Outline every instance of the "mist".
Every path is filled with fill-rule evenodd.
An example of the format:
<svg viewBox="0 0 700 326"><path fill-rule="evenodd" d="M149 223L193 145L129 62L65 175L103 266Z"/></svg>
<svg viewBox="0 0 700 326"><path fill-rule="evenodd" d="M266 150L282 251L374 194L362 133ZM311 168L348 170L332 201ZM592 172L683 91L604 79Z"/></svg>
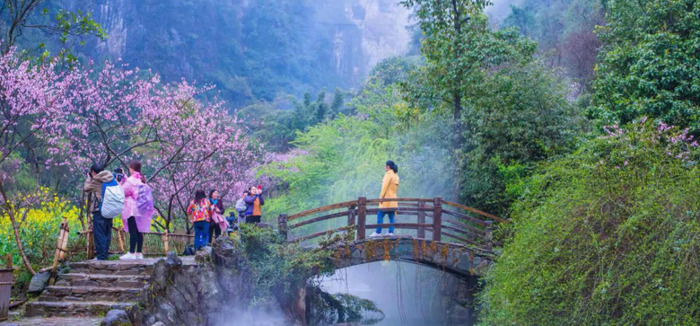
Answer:
<svg viewBox="0 0 700 326"><path fill-rule="evenodd" d="M456 295L452 291L462 282L448 273L427 267L410 263L393 261L383 261L354 266L338 270L333 276L320 279L321 287L331 294L346 293L373 301L385 314L385 318L374 325L401 325L405 326L430 325L452 325L457 321L458 315L464 316L469 313L465 308L459 307L457 303L451 299ZM471 324L474 320L468 320L467 324ZM459 321L462 325L464 320Z"/></svg>
<svg viewBox="0 0 700 326"><path fill-rule="evenodd" d="M490 21L492 26L500 26L503 21L511 12L511 6L520 6L523 2L523 0L493 0L492 5L487 7L485 11L487 16Z"/></svg>

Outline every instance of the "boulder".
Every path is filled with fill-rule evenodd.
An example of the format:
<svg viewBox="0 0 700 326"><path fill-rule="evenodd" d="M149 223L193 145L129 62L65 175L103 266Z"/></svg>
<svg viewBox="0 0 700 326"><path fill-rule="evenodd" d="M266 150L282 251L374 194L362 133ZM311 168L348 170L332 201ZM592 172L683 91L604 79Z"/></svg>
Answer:
<svg viewBox="0 0 700 326"><path fill-rule="evenodd" d="M48 270L45 272L40 272L35 274L32 278L29 285L28 293L33 294L40 294L45 288L50 278L51 274Z"/></svg>
<svg viewBox="0 0 700 326"><path fill-rule="evenodd" d="M106 315L104 319L100 324L100 326L132 326L131 322L126 311L118 309L114 309L109 311Z"/></svg>
<svg viewBox="0 0 700 326"><path fill-rule="evenodd" d="M177 325L210 325L223 316L232 319L231 312L245 311L250 304L253 293L253 274L242 248L231 239L226 237L221 237L214 241L213 247L204 247L195 254L196 265L183 265L181 259L171 252L167 258L156 263L148 286L144 287L141 297L141 303L144 308L140 320L144 321L144 325L152 325L160 321L164 326Z"/></svg>

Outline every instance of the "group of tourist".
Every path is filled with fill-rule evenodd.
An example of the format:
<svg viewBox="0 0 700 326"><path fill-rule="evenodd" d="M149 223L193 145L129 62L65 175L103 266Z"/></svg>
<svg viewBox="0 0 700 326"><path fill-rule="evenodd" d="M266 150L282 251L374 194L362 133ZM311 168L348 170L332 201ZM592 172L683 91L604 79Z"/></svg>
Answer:
<svg viewBox="0 0 700 326"><path fill-rule="evenodd" d="M120 214L125 231L129 233L129 252L119 258L123 260L136 259L143 259L143 245L144 239L143 234L150 231L153 209L153 199L151 189L146 183L146 179L141 173L141 162L133 161L128 164L129 173L126 177L119 168L113 173L106 170L101 164L93 164L87 174L87 178L82 189L88 193L95 195L96 199L92 201L91 207L94 245L97 260L107 260L109 255L109 248L113 223L113 218Z"/></svg>
<svg viewBox="0 0 700 326"><path fill-rule="evenodd" d="M93 231L96 256L96 260L107 260L114 216L121 215L124 230L129 233L129 252L119 258L123 260L143 259L143 234L150 231L153 209L153 199L151 190L141 172L141 162L133 161L128 164L129 173L126 177L120 169L115 170L115 173L105 170L103 166L95 164L90 168L83 188L85 192L95 194L96 200L92 202ZM193 225L194 233L194 249L197 250L211 244L214 238L218 237L224 232L230 233L235 231L241 223L257 224L261 222L262 212L261 206L265 203L262 194L262 188L259 184L244 191L234 207L238 215L231 211L229 217L224 217L225 208L219 191L212 189L207 196L204 190L197 190L187 209L187 214ZM397 165L392 161L387 161L379 199L397 198L399 180ZM384 218L388 214L390 225L388 235L392 236L394 232L395 214L399 203L395 201L385 201L380 203L377 215L377 224L383 224ZM380 225L370 236L378 236L383 233Z"/></svg>
<svg viewBox="0 0 700 326"><path fill-rule="evenodd" d="M261 222L262 212L261 206L264 206L264 199L262 195L262 189L259 184L257 187L253 186L243 192L241 197L235 205L235 210L239 213L237 218L233 210L228 217L224 218L223 215L225 211L223 203L217 190L211 190L208 197L203 190L197 190L187 209L187 214L190 220L193 224L194 234L194 249L197 250L205 246L210 245L213 240L221 235L225 231L229 233L234 232L241 223L245 223L256 224Z"/></svg>

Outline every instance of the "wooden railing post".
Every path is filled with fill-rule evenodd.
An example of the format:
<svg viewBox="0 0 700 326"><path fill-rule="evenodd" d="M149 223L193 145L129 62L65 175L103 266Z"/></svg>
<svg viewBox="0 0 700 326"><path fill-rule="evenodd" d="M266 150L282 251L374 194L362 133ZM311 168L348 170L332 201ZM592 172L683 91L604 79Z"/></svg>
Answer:
<svg viewBox="0 0 700 326"><path fill-rule="evenodd" d="M162 238L164 249L164 255L167 256L169 249L169 241L168 234L167 230L165 230L162 236Z"/></svg>
<svg viewBox="0 0 700 326"><path fill-rule="evenodd" d="M442 211L441 204L442 200L441 197L435 197L434 200L433 222L433 226L432 241L441 241L441 221L442 221L441 217Z"/></svg>
<svg viewBox="0 0 700 326"><path fill-rule="evenodd" d="M122 234L123 228L116 228L117 233L117 237L119 248L121 253L123 253L125 252L125 248L124 239L122 238Z"/></svg>
<svg viewBox="0 0 700 326"><path fill-rule="evenodd" d="M359 197L358 199L357 222L358 226L357 235L357 239L360 240L365 239L366 229L366 209L367 201L366 197Z"/></svg>
<svg viewBox="0 0 700 326"><path fill-rule="evenodd" d="M278 232L284 237L285 241L288 241L288 223L287 225L288 219L288 215L286 214L282 214L278 216Z"/></svg>
<svg viewBox="0 0 700 326"><path fill-rule="evenodd" d="M491 251L493 247L492 230L493 221L486 221L485 232L485 248L487 251Z"/></svg>
<svg viewBox="0 0 700 326"><path fill-rule="evenodd" d="M55 282L54 277L58 264L59 260L65 258L65 252L67 244L68 234L69 231L68 226L67 218L63 217L60 225L58 238L57 240L57 244L54 256L49 283L52 284Z"/></svg>
<svg viewBox="0 0 700 326"><path fill-rule="evenodd" d="M425 213L426 212L421 209L425 209L425 203L423 202L419 202L418 205L419 210L417 214L417 223L421 224L425 224ZM421 226L421 227L418 228L417 233L417 237L420 239L425 239L425 228Z"/></svg>
<svg viewBox="0 0 700 326"><path fill-rule="evenodd" d="M91 259L94 258L94 230L91 228L89 228L87 234L86 232L87 240L87 259Z"/></svg>
<svg viewBox="0 0 700 326"><path fill-rule="evenodd" d="M356 207L354 206L350 206L348 209L347 224L349 231L347 232L352 232L353 236L354 234L354 230L350 229L355 225L356 221Z"/></svg>

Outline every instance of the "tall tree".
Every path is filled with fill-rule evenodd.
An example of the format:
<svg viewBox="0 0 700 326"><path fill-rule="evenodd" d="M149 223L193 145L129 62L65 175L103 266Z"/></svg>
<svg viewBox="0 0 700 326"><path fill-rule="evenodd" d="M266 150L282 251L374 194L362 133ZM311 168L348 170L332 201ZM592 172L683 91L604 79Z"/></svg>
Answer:
<svg viewBox="0 0 700 326"><path fill-rule="evenodd" d="M38 19L38 10L44 7L41 13L45 16L49 16L49 1L43 0L4 0L0 5L0 36L3 40L1 50L3 54L8 53L12 47L16 45L17 38L21 36L26 29L36 29L48 33L59 35L60 42L65 45L70 36L75 36L94 35L102 39L106 37L106 34L102 27L93 20L90 13L84 13L79 10L75 12L60 10L55 14L53 21L44 22L49 19ZM67 56L70 59L74 59L64 48L60 53ZM44 47L42 42L40 47Z"/></svg>
<svg viewBox="0 0 700 326"><path fill-rule="evenodd" d="M594 83L595 93L593 115L607 123L615 121L624 124L643 116L659 118L668 123L681 127L688 127L700 133L700 61L698 55L700 49L700 0L641 0L639 1L613 1L609 3L608 24L599 28L598 33L604 44L601 59L597 65L597 78Z"/></svg>
<svg viewBox="0 0 700 326"><path fill-rule="evenodd" d="M483 78L485 70L496 66L506 61L530 58L536 47L534 43L517 36L513 30L495 31L490 30L487 17L483 14L485 7L491 3L487 0L407 0L401 2L404 6L414 7L419 21L419 25L424 35L421 46L421 52L426 60L426 65L419 70L418 83L408 93L415 99L421 100L426 98L431 102L428 106L434 105L439 107L449 103L453 118L456 123L461 119L465 98L476 97L474 85L478 84ZM457 135L462 128L457 128Z"/></svg>

